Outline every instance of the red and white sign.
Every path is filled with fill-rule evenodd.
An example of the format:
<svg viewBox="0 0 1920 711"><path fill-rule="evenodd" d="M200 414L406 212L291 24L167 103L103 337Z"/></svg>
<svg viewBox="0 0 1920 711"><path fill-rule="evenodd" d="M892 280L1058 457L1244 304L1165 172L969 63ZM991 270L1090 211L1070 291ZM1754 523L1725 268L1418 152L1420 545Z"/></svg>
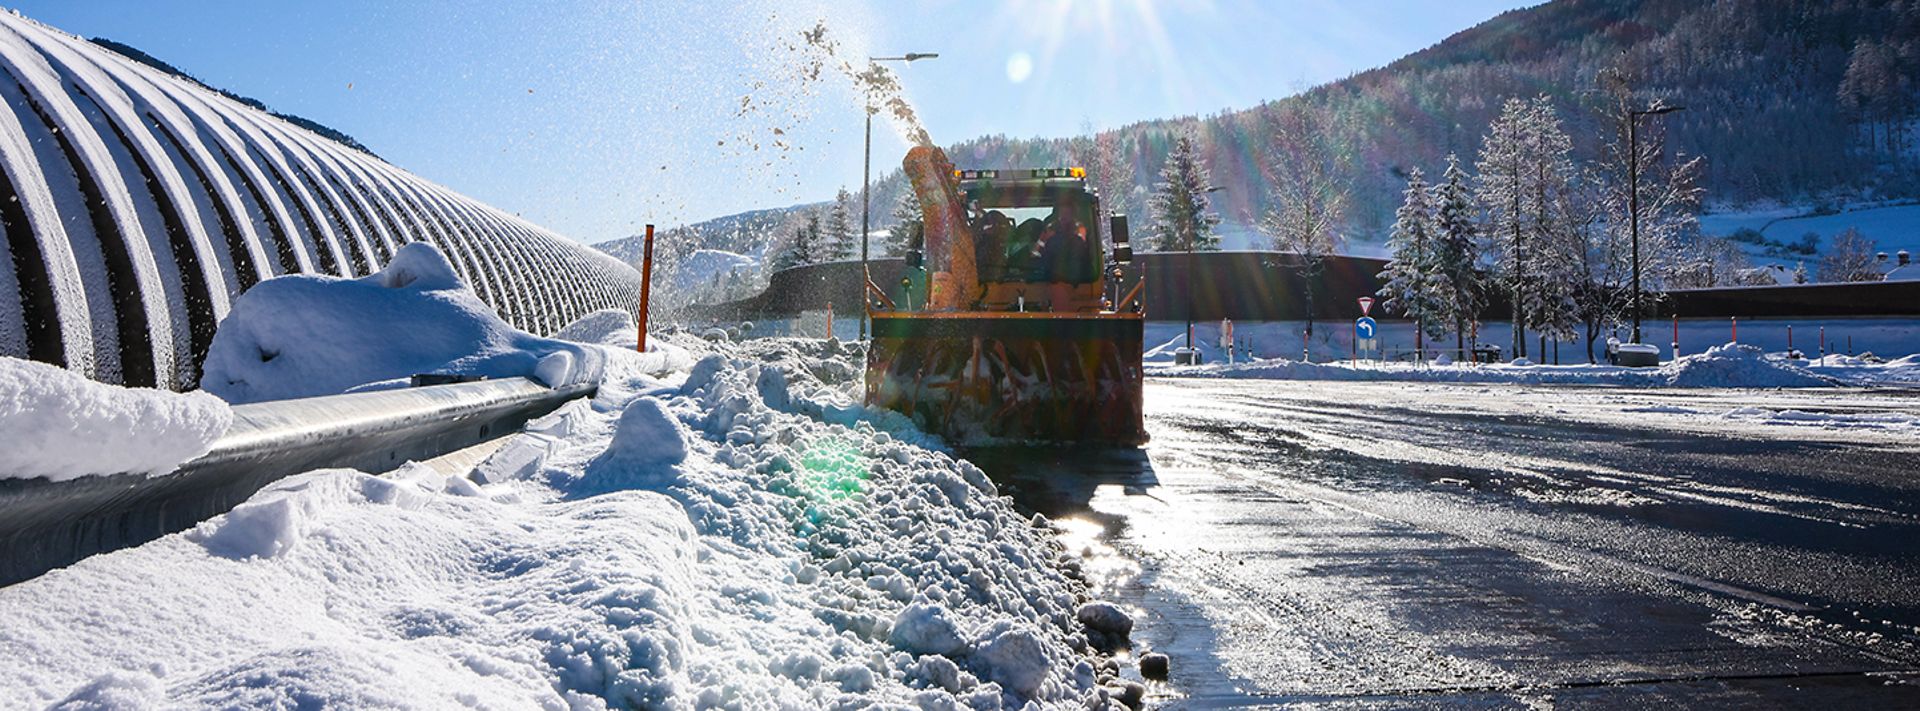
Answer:
<svg viewBox="0 0 1920 711"><path fill-rule="evenodd" d="M1370 315L1370 309L1375 300L1371 297L1361 296L1357 300L1364 315Z"/></svg>

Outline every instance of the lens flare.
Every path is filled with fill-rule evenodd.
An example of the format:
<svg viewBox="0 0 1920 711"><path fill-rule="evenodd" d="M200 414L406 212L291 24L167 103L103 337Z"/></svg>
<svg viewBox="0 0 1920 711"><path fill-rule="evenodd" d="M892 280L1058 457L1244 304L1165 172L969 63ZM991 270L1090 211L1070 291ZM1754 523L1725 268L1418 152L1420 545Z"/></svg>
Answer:
<svg viewBox="0 0 1920 711"><path fill-rule="evenodd" d="M1006 69L1007 76L1010 82L1017 84L1024 82L1030 77L1033 71L1033 62L1031 56L1027 53L1023 51L1012 54L1007 60Z"/></svg>

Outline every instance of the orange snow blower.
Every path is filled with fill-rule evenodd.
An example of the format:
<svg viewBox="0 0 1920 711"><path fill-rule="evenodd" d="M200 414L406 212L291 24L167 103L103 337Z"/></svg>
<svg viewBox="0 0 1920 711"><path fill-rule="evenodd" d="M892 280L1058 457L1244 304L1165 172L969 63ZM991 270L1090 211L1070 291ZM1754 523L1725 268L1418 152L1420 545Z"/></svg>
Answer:
<svg viewBox="0 0 1920 711"><path fill-rule="evenodd" d="M910 259L909 275L895 288L883 290L869 278L867 308L873 327L866 372L866 402L909 415L925 430L964 445L1023 442L1137 444L1146 442L1142 411L1142 280L1126 295L1108 294L1109 278L1117 285L1132 257L1124 215L1103 218L1098 197L1080 168L956 171L941 150L923 145L908 152L903 167L922 206L924 267ZM1103 226L1113 246L1113 255L1103 255Z"/></svg>

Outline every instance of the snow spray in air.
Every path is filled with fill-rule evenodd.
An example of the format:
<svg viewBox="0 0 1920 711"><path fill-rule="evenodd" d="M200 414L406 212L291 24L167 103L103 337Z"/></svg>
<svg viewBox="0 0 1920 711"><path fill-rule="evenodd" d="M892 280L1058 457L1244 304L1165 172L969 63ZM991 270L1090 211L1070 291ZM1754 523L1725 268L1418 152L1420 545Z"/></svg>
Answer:
<svg viewBox="0 0 1920 711"><path fill-rule="evenodd" d="M842 56L839 42L830 36L825 21L819 21L810 29L800 33L808 51L802 75L804 81L818 81L828 68L853 81L866 98L866 105L889 117L893 125L903 138L914 145L932 146L930 137L905 96L895 73L875 62L868 62L862 67Z"/></svg>

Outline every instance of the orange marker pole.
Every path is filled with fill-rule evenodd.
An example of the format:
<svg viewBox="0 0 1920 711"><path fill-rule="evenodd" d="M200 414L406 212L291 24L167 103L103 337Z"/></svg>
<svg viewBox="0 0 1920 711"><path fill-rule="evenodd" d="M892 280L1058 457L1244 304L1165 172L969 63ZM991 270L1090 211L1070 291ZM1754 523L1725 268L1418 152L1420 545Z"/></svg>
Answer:
<svg viewBox="0 0 1920 711"><path fill-rule="evenodd" d="M643 255L641 296L637 324L637 351L645 353L647 339L651 273L653 261L653 249L654 225L648 223L645 228Z"/></svg>

